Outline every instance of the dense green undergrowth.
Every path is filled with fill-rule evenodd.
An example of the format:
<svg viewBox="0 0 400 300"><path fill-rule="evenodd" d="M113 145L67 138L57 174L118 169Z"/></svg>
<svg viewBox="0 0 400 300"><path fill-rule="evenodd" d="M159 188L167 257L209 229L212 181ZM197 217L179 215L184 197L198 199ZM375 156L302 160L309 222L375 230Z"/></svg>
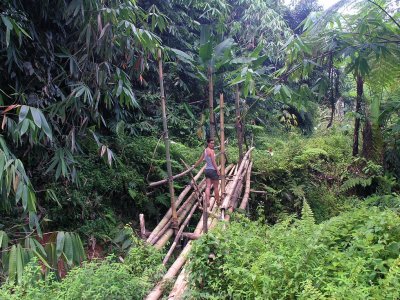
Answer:
<svg viewBox="0 0 400 300"><path fill-rule="evenodd" d="M123 262L119 261L116 257L109 257L103 260L87 262L80 267L72 269L62 281L58 281L52 276L43 277L41 268L35 259L26 267L21 284L6 283L0 290L0 299L5 300L25 300L82 299L142 299L160 277L164 271L164 267L161 263L162 257L162 253L149 246L145 246L142 242L135 240L136 242Z"/></svg>
<svg viewBox="0 0 400 300"><path fill-rule="evenodd" d="M261 135L256 136L256 149L253 154L254 159L253 188L267 192L266 196L254 195L251 206L255 212L258 206L264 211L264 215L269 223L274 223L289 214L296 214L300 216L303 200L307 200L314 213L317 222L329 219L359 202L366 197L374 194L383 195L398 191L400 187L394 176L384 172L382 166L370 161L360 158L355 158L350 155L352 142L351 137L343 133L340 128L324 132L317 132L314 136L307 137L291 132L277 136ZM271 147L273 151L272 157L268 151Z"/></svg>
<svg viewBox="0 0 400 300"><path fill-rule="evenodd" d="M147 220L156 220L169 207L170 199L165 185L154 189L148 189L148 182L160 180L167 177L165 163L165 150L164 143L153 137L110 137L108 143L115 153L115 160L111 167L104 163L98 156L92 143L87 142L87 146L91 155L78 157L77 164L79 171L79 185L54 183L46 186L47 191L46 204L48 217L47 230L64 228L70 230L77 230L85 238L93 237L104 242L111 240L118 225L137 220L139 213L144 213ZM195 150L178 142L172 142L171 147L171 155L174 172L179 172L185 168L181 160L183 159L189 164L193 164L202 150ZM174 186L178 192L183 185L184 181L177 181Z"/></svg>
<svg viewBox="0 0 400 300"><path fill-rule="evenodd" d="M322 299L326 298L345 299L385 299L398 297L396 286L399 280L400 229L399 224L400 199L397 195L398 184L375 163L349 157L350 145L349 137L337 132L306 137L290 132L279 137L259 134L255 141L253 182L256 189L267 191L267 197L253 195L250 205L249 216L259 221L252 221L240 215L225 229L221 226L197 242L191 255L191 288L187 296L196 299ZM118 157L114 167L110 168L94 157L80 162L81 187L55 186L54 191L61 206L53 206L53 213L59 217L56 223L71 227L81 223L80 235L92 235L104 242L112 241L124 251L131 247L123 263L114 257L109 257L102 261L91 261L71 270L61 282L51 275L43 278L40 267L34 262L25 269L21 285L6 282L0 290L0 299L141 299L152 288L153 284L163 273L161 265L162 255L153 249L144 246L133 237L131 229L113 240L115 229L122 220L141 212L152 214L151 206L168 208L169 202L164 186L147 195L146 178L150 168L149 180L156 180L165 176L164 168L163 147L155 138L133 138L124 142L112 141ZM180 158L190 163L196 160L201 151L178 143L172 143L173 166L177 171L183 168ZM80 205L85 208L83 215L73 215L73 208ZM231 145L228 150L229 158L237 157L237 149ZM184 185L185 179L174 183L177 190ZM116 207L124 206L132 212L122 212ZM267 151L270 147L274 150L272 157ZM114 248L106 251L121 253ZM311 209L303 204L306 200Z"/></svg>
<svg viewBox="0 0 400 300"><path fill-rule="evenodd" d="M301 219L290 217L273 226L267 226L263 221L253 222L238 215L230 225L222 225L196 243L190 255L190 291L187 298L200 299L398 299L400 295L399 285L400 281L400 217L393 210L363 205L318 224L315 223L311 209L305 204ZM393 196L391 206L398 209L400 202L400 197Z"/></svg>

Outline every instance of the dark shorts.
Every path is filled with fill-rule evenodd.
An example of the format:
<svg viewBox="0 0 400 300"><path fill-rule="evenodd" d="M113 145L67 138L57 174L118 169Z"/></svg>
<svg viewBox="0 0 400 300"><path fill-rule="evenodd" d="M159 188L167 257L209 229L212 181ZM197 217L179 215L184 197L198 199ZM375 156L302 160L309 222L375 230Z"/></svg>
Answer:
<svg viewBox="0 0 400 300"><path fill-rule="evenodd" d="M218 180L219 178L219 177L216 170L212 169L205 169L205 176L206 178L210 178L212 180Z"/></svg>

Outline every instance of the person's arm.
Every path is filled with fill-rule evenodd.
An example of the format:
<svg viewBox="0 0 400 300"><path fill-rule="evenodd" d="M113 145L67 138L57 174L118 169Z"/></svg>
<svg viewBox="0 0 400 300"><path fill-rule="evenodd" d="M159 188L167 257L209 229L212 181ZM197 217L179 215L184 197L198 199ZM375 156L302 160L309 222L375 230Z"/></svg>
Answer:
<svg viewBox="0 0 400 300"><path fill-rule="evenodd" d="M203 151L200 157L194 165L192 165L195 169L204 159L204 151Z"/></svg>
<svg viewBox="0 0 400 300"><path fill-rule="evenodd" d="M216 163L215 157L215 153L213 149L211 152L211 160L215 170L217 171L218 176L220 176L220 172Z"/></svg>

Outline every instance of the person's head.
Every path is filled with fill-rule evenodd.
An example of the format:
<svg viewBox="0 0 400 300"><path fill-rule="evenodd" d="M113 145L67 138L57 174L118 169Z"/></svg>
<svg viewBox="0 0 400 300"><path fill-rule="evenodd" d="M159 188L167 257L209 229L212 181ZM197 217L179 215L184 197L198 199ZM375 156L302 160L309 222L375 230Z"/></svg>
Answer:
<svg viewBox="0 0 400 300"><path fill-rule="evenodd" d="M210 149L213 149L214 147L214 139L210 138L207 139L207 144Z"/></svg>

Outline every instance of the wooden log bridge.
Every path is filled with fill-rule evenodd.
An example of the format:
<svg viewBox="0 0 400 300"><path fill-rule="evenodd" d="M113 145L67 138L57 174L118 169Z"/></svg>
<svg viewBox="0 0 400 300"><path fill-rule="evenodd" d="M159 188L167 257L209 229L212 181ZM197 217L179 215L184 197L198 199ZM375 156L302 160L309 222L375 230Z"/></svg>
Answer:
<svg viewBox="0 0 400 300"><path fill-rule="evenodd" d="M180 239L184 237L190 240L177 257L161 280L154 288L146 298L148 300L160 299L164 294L166 286L175 280L174 285L167 299L182 299L185 290L187 286L187 270L184 266L187 262L187 258L192 247L193 239L197 239L204 233L204 229L212 229L221 220L225 221L229 220L229 215L225 212L232 212L238 205L242 210L246 207L248 202L250 189L250 177L252 165L251 158L252 147L243 157L239 165L228 165L223 172L229 180L226 181L226 186L221 187L226 190L220 192L222 203L221 207L218 207L214 197L210 196L210 206L207 210L207 204L203 201L205 197L203 193L206 187L206 183L204 179L197 183L199 179L204 171L204 167L194 176L175 201L175 207L177 210L177 216L178 230L172 229L172 211L170 209L151 233L147 232L144 225L144 220L141 216L141 233L143 238L147 238L147 242L159 249L165 246L175 233L175 236L172 242L169 250L163 261L164 265L170 260L172 254L175 250ZM185 227L188 225L194 213L198 209L204 213L198 222L194 232L184 232ZM191 172L193 168L189 168L183 175L179 174L173 177L178 178ZM243 197L241 197L243 188L245 182L245 189Z"/></svg>

